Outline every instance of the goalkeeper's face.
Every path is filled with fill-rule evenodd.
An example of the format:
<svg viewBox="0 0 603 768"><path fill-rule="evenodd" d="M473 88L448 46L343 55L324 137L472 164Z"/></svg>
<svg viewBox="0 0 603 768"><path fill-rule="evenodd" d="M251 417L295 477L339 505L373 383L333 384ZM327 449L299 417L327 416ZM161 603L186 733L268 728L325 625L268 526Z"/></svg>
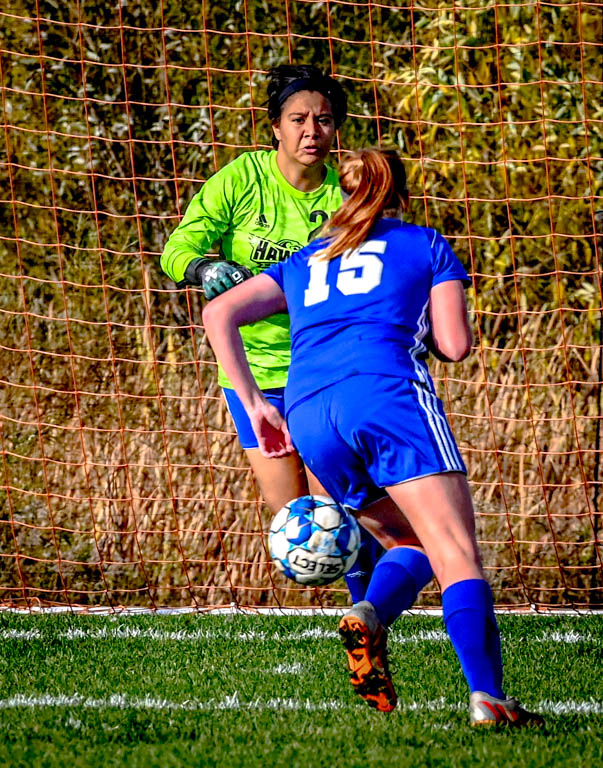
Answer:
<svg viewBox="0 0 603 768"><path fill-rule="evenodd" d="M305 166L322 165L329 154L335 135L335 122L330 101L320 93L315 91L299 91L287 99L283 105L280 118L273 125L274 133L279 142L277 152L286 163L298 163Z"/></svg>

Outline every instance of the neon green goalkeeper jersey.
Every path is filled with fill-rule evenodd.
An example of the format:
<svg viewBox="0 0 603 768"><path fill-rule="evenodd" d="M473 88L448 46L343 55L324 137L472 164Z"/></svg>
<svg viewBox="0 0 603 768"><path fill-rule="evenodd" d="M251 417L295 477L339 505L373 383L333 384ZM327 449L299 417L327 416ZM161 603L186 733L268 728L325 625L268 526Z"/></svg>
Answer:
<svg viewBox="0 0 603 768"><path fill-rule="evenodd" d="M307 244L314 233L342 203L337 173L328 165L326 178L320 187L310 192L299 191L284 178L276 162L277 151L255 151L244 153L207 180L200 191L193 197L181 222L169 238L161 258L162 269L176 282L183 280L186 269L192 260L203 256L218 244L221 258L235 261L250 268L255 273L259 273L275 262L281 261ZM290 356L289 315L277 314L240 329L252 371L261 390L286 385ZM223 371L219 369L220 386L232 387Z"/></svg>

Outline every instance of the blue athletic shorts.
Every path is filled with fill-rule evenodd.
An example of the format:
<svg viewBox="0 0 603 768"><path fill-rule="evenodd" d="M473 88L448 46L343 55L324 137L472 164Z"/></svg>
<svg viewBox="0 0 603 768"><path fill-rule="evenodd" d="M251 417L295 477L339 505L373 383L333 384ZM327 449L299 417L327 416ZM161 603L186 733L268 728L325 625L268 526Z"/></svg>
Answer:
<svg viewBox="0 0 603 768"><path fill-rule="evenodd" d="M247 449L258 448L258 442L252 427L248 416L239 398L233 389L223 388L223 390L227 405L232 416L241 445L243 449ZM284 387L262 390L263 394L271 404L278 408L279 411L284 418Z"/></svg>
<svg viewBox="0 0 603 768"><path fill-rule="evenodd" d="M430 387L419 382L395 377L362 374L349 377L322 390L292 407L287 418L292 439L304 462L317 477L332 497L354 509L361 509L384 496L383 488L430 475L451 472L467 472L445 415L442 404Z"/></svg>

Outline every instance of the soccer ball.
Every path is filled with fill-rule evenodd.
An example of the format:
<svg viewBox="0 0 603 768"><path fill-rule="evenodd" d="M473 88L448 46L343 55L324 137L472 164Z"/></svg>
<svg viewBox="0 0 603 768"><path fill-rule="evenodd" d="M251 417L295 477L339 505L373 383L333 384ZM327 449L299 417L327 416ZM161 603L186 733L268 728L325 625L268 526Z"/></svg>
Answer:
<svg viewBox="0 0 603 768"><path fill-rule="evenodd" d="M269 532L269 547L271 556L278 570L299 584L317 586L333 582L348 572L356 560L360 544L360 530L356 519L330 497L306 495L288 502L274 517Z"/></svg>

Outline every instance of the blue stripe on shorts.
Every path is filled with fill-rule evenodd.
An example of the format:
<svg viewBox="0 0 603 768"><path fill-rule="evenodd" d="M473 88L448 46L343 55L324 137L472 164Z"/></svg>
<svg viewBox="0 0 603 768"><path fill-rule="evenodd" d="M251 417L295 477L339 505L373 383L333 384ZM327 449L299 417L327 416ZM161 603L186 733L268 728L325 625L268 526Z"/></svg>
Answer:
<svg viewBox="0 0 603 768"><path fill-rule="evenodd" d="M234 390L229 388L223 388L223 391L227 405L233 419L235 426L242 448L246 450L249 449L258 448L258 442L247 414L239 398ZM284 387L262 390L264 395L270 403L274 405L284 417Z"/></svg>
<svg viewBox="0 0 603 768"><path fill-rule="evenodd" d="M359 374L327 387L294 406L288 413L288 425L294 443L304 462L336 500L355 509L361 509L384 495L383 488L434 474L466 471L441 403L429 384L391 376Z"/></svg>

